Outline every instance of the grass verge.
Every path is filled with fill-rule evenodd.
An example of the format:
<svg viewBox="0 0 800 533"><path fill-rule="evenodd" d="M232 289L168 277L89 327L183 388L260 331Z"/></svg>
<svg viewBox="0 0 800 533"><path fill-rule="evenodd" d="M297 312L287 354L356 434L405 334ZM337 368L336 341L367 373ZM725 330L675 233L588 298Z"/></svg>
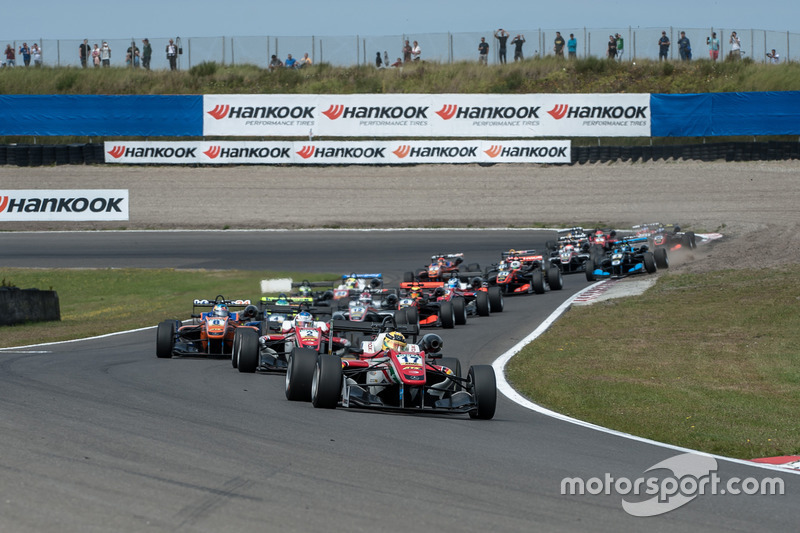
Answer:
<svg viewBox="0 0 800 533"><path fill-rule="evenodd" d="M575 307L510 362L507 373L513 386L533 401L570 416L640 436L685 447L742 459L800 453L800 433L796 421L796 410L800 402L800 317L797 312L800 295L800 265L772 269L716 271L704 274L663 275L652 289L637 297L609 300L586 307Z"/></svg>
<svg viewBox="0 0 800 533"><path fill-rule="evenodd" d="M32 323L0 327L0 347L15 346L80 338L136 328L152 326L165 319L188 319L192 309L192 301L196 298L213 298L220 293L228 299L250 299L256 301L260 298L260 280L270 278L289 278L313 281L330 280L338 277L331 274L308 275L286 272L242 271L228 270L222 271L200 270L194 271L167 269L45 269L39 270L2 268L0 273L3 283L21 288L35 288L58 291L62 320L58 322Z"/></svg>

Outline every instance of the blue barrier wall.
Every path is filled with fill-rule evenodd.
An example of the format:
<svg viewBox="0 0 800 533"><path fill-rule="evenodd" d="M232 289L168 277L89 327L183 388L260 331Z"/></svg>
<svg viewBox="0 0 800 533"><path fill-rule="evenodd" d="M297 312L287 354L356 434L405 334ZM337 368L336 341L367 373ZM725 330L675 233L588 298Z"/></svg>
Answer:
<svg viewBox="0 0 800 533"><path fill-rule="evenodd" d="M0 135L67 136L192 137L203 137L203 95L152 95L146 96L118 95L0 95ZM650 98L651 106L651 136L656 137L698 137L758 135L800 135L800 91L780 92L747 92L674 95L670 94L652 94Z"/></svg>
<svg viewBox="0 0 800 533"><path fill-rule="evenodd" d="M800 91L787 91L785 92L748 92L675 95L669 94L651 94L651 137L676 137L766 135L800 135Z"/></svg>
<svg viewBox="0 0 800 533"><path fill-rule="evenodd" d="M67 136L202 136L203 123L202 112L202 95L150 95L144 96L120 95L0 95L0 135Z"/></svg>

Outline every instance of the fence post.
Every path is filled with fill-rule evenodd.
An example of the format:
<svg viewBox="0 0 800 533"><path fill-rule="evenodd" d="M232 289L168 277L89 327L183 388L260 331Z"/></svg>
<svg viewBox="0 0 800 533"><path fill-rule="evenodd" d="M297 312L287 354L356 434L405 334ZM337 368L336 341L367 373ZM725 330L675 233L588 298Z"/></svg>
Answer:
<svg viewBox="0 0 800 533"><path fill-rule="evenodd" d="M311 40L312 58L312 63L316 65L316 54L315 45L316 47L315 40L315 36L312 35Z"/></svg>
<svg viewBox="0 0 800 533"><path fill-rule="evenodd" d="M231 37L231 65L235 67L235 52L234 41L234 37Z"/></svg>
<svg viewBox="0 0 800 533"><path fill-rule="evenodd" d="M222 55L221 62L224 67L225 63L225 40L224 34L221 39L222 41L222 51L221 49Z"/></svg>

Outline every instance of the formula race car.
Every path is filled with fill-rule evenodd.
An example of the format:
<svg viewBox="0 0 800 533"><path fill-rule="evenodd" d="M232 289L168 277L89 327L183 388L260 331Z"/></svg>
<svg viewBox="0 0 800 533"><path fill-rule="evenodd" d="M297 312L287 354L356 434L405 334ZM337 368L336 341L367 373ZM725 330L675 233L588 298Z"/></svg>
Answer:
<svg viewBox="0 0 800 533"><path fill-rule="evenodd" d="M314 351L316 353L334 353L340 355L345 354L351 344L347 339L333 335L327 322L315 320L310 312L305 310L299 312L293 319L284 321L278 333L270 333L260 336L250 331L243 330L235 332L233 344L232 366L244 373L276 371L285 372L292 354L299 349Z"/></svg>
<svg viewBox="0 0 800 533"><path fill-rule="evenodd" d="M195 299L193 303L192 324L184 325L178 320L163 321L157 325L156 354L158 358L170 358L174 355L189 356L197 356L228 357L232 355L235 332L240 329L251 331L257 337L263 324L258 319L258 309L247 300L229 300L218 294L215 299ZM197 309L210 308L210 311L197 313ZM230 311L231 308L239 308L243 311L236 312Z"/></svg>
<svg viewBox="0 0 800 533"><path fill-rule="evenodd" d="M495 413L497 397L496 378L490 365L477 365L470 367L466 377L461 377L461 365L457 358L441 357L442 339L437 335L427 334L416 344L416 332L413 327L393 324L388 320L383 324L360 324L361 331L367 334L352 358L325 354L316 355L310 352L297 353L293 359L293 367L286 377L287 399L294 390L311 390L311 402L316 408L357 407L409 412L450 413L468 413L471 418L492 419Z"/></svg>
<svg viewBox="0 0 800 533"><path fill-rule="evenodd" d="M662 248L671 251L686 249L690 250L696 248L696 237L694 232L682 232L680 226L676 224L651 223L632 226L636 236L643 236L648 238L648 242L655 252ZM667 268L668 265L656 264L660 268ZM657 264L660 258L656 256Z"/></svg>
<svg viewBox="0 0 800 533"><path fill-rule="evenodd" d="M468 315L466 299L448 293L441 282L402 282L400 286L405 292L401 296L398 304L399 308L418 317L420 327L441 327L447 329L452 328L456 325L466 324Z"/></svg>
<svg viewBox="0 0 800 533"><path fill-rule="evenodd" d="M604 256L600 262L596 264L593 259L588 259L586 267L586 280L591 281L606 278L622 278L633 274L654 273L658 270L653 253L649 251L646 237L634 237L617 241L614 248Z"/></svg>
<svg viewBox="0 0 800 533"><path fill-rule="evenodd" d="M460 272L460 266L463 262L463 253L433 254L428 265L422 269L415 272L405 272L403 278L403 282L422 281L443 281ZM473 272L480 275L481 270L477 262L466 266L465 272Z"/></svg>
<svg viewBox="0 0 800 533"><path fill-rule="evenodd" d="M501 254L501 262L487 269L485 276L489 286L499 286L506 295L515 294L528 294L534 292L542 295L547 289L560 290L563 286L563 277L558 267L551 264L545 265L544 256L534 250L518 250L512 249Z"/></svg>
<svg viewBox="0 0 800 533"><path fill-rule="evenodd" d="M333 311L332 306L326 300L315 305L313 296L288 296L283 293L277 296L267 296L261 297L259 307L259 313L263 320L263 329L266 330L278 331L286 320L292 320L298 313L304 310L310 312L315 316L328 315L324 318L329 318Z"/></svg>
<svg viewBox="0 0 800 533"><path fill-rule="evenodd" d="M355 295L359 294L365 289L375 290L380 289L383 285L382 273L350 273L341 276L341 281L337 287L333 290L333 297L335 300L350 299Z"/></svg>

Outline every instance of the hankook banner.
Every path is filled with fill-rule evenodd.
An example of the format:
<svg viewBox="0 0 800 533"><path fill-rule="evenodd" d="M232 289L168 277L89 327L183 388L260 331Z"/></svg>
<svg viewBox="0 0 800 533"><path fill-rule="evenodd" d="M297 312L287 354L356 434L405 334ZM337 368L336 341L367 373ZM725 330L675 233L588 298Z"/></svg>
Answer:
<svg viewBox="0 0 800 533"><path fill-rule="evenodd" d="M650 136L651 115L649 94L391 94L372 95L357 94L353 95L203 95L203 135L208 136L401 137L469 137L484 138L511 137L516 138L593 136L612 137Z"/></svg>
<svg viewBox="0 0 800 533"><path fill-rule="evenodd" d="M109 221L129 219L129 203L128 190L40 190L0 190L0 222L23 221Z"/></svg>
<svg viewBox="0 0 800 533"><path fill-rule="evenodd" d="M571 163L571 142L566 140L552 141L510 141L453 140L449 141L304 141L300 142L280 141L273 142L257 141L207 141L175 142L123 141L105 142L105 162L131 164L379 164L462 163Z"/></svg>

